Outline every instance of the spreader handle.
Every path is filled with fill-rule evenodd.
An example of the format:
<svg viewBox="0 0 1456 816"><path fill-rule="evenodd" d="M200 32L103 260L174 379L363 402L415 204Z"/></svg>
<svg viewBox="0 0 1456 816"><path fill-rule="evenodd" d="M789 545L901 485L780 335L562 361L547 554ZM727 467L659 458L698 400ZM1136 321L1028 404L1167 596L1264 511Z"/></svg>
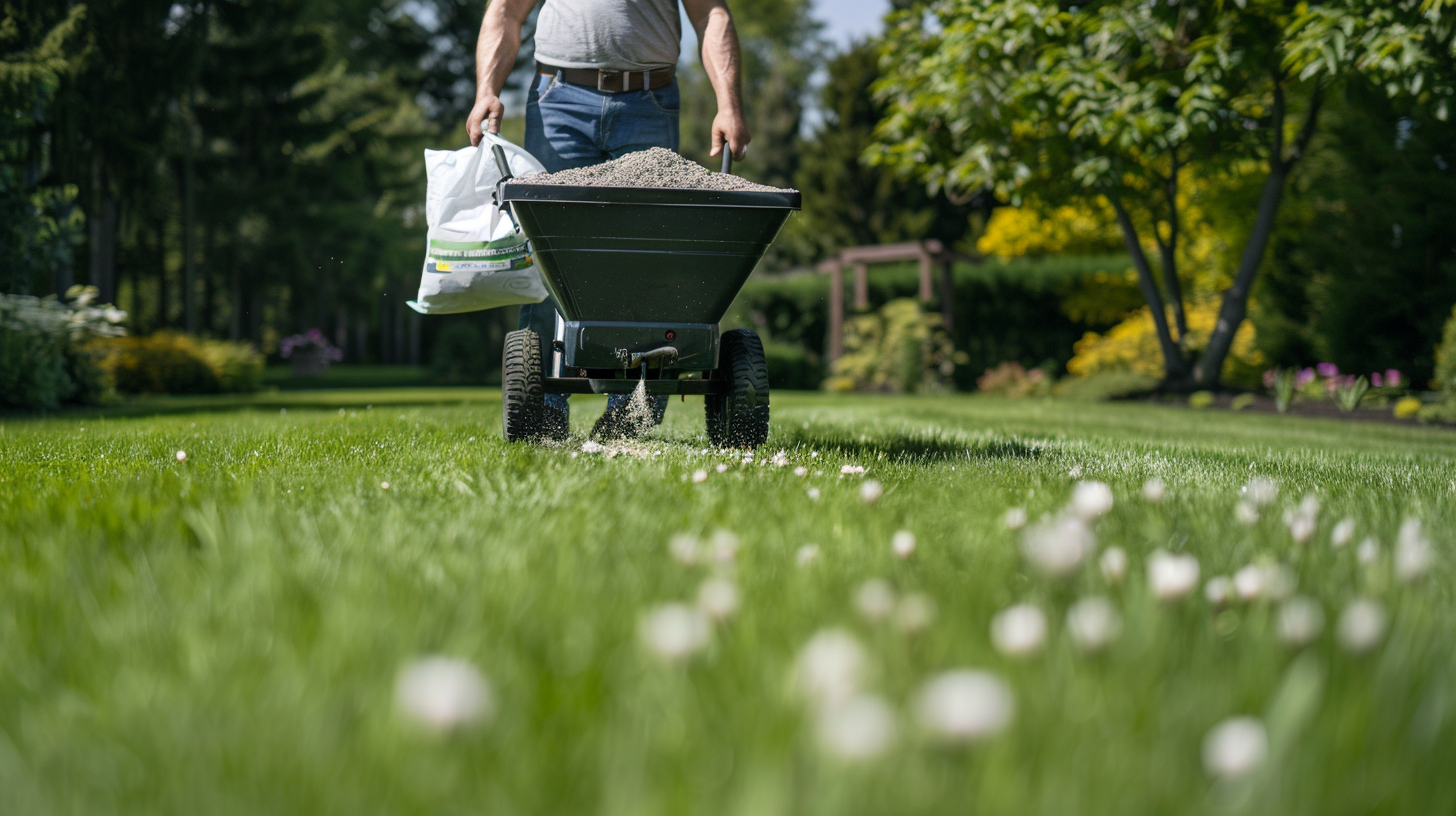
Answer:
<svg viewBox="0 0 1456 816"><path fill-rule="evenodd" d="M492 145L492 151L503 181L513 177L505 151L499 144Z"/></svg>
<svg viewBox="0 0 1456 816"><path fill-rule="evenodd" d="M726 141L722 148L722 158L721 173L726 174L731 173L732 161L732 157L731 150Z"/></svg>

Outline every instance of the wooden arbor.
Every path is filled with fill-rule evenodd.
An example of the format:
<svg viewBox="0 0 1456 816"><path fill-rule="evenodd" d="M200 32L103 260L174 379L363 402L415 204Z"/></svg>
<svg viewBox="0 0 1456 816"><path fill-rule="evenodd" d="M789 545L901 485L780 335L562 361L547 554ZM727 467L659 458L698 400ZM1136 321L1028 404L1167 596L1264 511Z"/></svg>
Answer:
<svg viewBox="0 0 1456 816"><path fill-rule="evenodd" d="M844 314L843 275L846 265L854 271L854 305L857 310L868 309L868 267L872 264L917 262L919 267L919 299L923 302L932 301L932 268L938 265L940 273L940 289L943 323L947 330L952 329L954 285L951 265L957 260L972 261L976 259L948 251L939 240L929 240L895 244L857 247L845 250L819 264L816 271L831 276L830 294L829 359L831 363L842 356Z"/></svg>

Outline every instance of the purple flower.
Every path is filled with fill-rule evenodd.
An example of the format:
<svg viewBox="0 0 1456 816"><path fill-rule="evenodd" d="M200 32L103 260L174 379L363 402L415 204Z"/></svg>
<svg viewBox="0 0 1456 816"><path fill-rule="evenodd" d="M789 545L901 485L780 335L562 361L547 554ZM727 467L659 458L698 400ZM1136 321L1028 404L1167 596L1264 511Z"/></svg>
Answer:
<svg viewBox="0 0 1456 816"><path fill-rule="evenodd" d="M1370 381L1373 387L1379 388L1383 386L1384 380L1380 372L1373 372L1370 376Z"/></svg>
<svg viewBox="0 0 1456 816"><path fill-rule="evenodd" d="M1338 368L1335 364L1327 362L1317 364L1316 369L1320 377L1331 378L1338 376L1340 372Z"/></svg>
<svg viewBox="0 0 1456 816"><path fill-rule="evenodd" d="M1277 371L1274 369L1268 369L1263 374L1263 383L1266 388L1273 388L1277 375Z"/></svg>
<svg viewBox="0 0 1456 816"><path fill-rule="evenodd" d="M1390 369L1385 372L1385 383L1391 387L1399 387L1403 380L1403 375L1398 369Z"/></svg>
<svg viewBox="0 0 1456 816"><path fill-rule="evenodd" d="M1316 375L1314 370L1310 368L1304 368L1297 373L1296 380L1296 388L1302 388L1307 385L1315 379Z"/></svg>

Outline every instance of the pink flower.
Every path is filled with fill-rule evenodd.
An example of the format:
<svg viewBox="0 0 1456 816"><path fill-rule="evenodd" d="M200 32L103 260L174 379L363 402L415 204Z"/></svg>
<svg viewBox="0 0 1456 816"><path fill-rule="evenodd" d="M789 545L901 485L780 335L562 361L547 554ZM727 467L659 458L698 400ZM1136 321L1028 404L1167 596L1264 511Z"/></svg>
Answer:
<svg viewBox="0 0 1456 816"><path fill-rule="evenodd" d="M1277 372L1274 368L1264 371L1262 379L1264 386L1272 389L1276 380Z"/></svg>
<svg viewBox="0 0 1456 816"><path fill-rule="evenodd" d="M1296 377L1296 387L1301 388L1313 381L1316 375L1314 370L1310 368L1306 368L1299 371Z"/></svg>
<svg viewBox="0 0 1456 816"><path fill-rule="evenodd" d="M1335 364L1327 362L1317 363L1316 370L1321 377L1331 378L1335 377L1340 373L1338 368Z"/></svg>
<svg viewBox="0 0 1456 816"><path fill-rule="evenodd" d="M1382 387L1384 384L1382 374L1379 372L1373 372L1370 376L1370 381L1372 386L1378 388Z"/></svg>
<svg viewBox="0 0 1456 816"><path fill-rule="evenodd" d="M1385 372L1385 380L1387 385L1391 387L1399 387L1403 381L1403 375L1398 369L1390 369Z"/></svg>

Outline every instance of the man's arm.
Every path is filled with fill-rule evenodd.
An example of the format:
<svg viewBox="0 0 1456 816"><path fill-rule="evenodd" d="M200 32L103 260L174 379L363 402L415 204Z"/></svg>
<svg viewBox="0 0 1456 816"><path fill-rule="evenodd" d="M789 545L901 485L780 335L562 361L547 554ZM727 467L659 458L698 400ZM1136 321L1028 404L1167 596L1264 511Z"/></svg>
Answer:
<svg viewBox="0 0 1456 816"><path fill-rule="evenodd" d="M478 145L482 138L482 127L498 134L504 108L499 96L514 66L521 43L521 30L537 0L491 0L485 10L476 50L476 102L467 120L467 131L472 145Z"/></svg>
<svg viewBox="0 0 1456 816"><path fill-rule="evenodd" d="M725 143L736 160L743 159L751 137L744 119L740 97L739 82L741 56L737 35L725 0L682 0L685 11L696 32L700 47L700 57L706 74L715 92L718 110L712 125L712 156L719 156Z"/></svg>

